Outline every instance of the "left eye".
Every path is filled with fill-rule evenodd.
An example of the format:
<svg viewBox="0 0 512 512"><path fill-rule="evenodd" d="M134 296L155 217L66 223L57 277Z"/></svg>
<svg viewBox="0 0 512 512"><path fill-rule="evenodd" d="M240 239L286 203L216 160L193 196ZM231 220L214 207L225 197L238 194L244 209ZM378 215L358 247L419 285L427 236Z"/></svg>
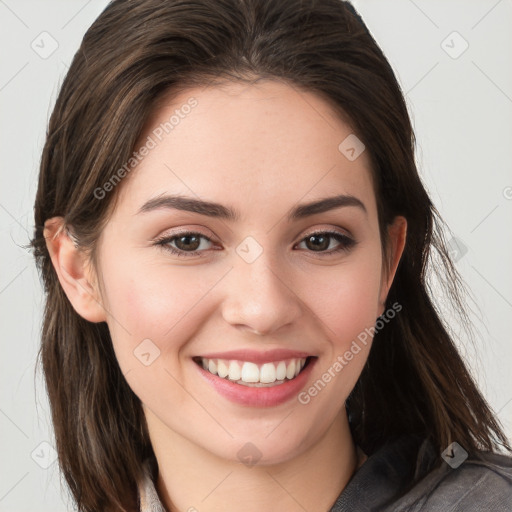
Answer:
<svg viewBox="0 0 512 512"><path fill-rule="evenodd" d="M341 233L337 232L324 232L312 233L303 238L299 245L304 243L311 252L321 253L328 255L342 251L347 251L358 242ZM207 249L201 241L205 240L207 244L213 242L207 237L199 233L191 232L186 232L170 237L166 237L155 241L155 245L161 246L165 249L178 256L190 256L199 255ZM330 247L333 239L338 242L338 246L334 248Z"/></svg>
<svg viewBox="0 0 512 512"><path fill-rule="evenodd" d="M347 251L356 244L355 240L345 235L338 232L315 232L317 233L312 233L305 237L301 242L314 248L312 252L317 252L329 254L337 253L341 251ZM333 239L338 242L338 246L331 250L327 251Z"/></svg>

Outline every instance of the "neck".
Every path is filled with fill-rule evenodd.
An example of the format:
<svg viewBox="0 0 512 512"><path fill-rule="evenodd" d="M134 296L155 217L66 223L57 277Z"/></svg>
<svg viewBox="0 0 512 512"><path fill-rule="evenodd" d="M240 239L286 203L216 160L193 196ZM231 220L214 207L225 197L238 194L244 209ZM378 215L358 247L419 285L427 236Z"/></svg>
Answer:
<svg viewBox="0 0 512 512"><path fill-rule="evenodd" d="M358 454L351 436L345 410L342 410L319 441L293 458L279 464L246 466L239 462L220 458L185 439L161 424L157 426L150 420L150 435L159 469L156 487L161 500L169 512L187 511L194 512L236 512L242 510L248 512L273 511L302 512L306 510L313 512L328 512L358 467Z"/></svg>

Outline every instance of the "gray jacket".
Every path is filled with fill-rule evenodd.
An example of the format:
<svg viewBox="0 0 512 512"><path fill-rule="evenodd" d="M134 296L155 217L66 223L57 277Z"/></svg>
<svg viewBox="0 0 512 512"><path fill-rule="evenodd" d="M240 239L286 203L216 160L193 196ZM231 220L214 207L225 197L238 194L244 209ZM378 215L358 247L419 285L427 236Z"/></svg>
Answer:
<svg viewBox="0 0 512 512"><path fill-rule="evenodd" d="M466 455L459 447L446 453L441 465L434 466L437 455L430 442L414 436L405 436L384 446L371 455L356 472L331 508L330 512L492 512L512 512L512 457L490 453L480 452L461 461ZM167 512L160 501L153 483L156 469L154 462L147 460L145 468L145 477L139 484L140 512ZM409 485L413 479L416 483Z"/></svg>

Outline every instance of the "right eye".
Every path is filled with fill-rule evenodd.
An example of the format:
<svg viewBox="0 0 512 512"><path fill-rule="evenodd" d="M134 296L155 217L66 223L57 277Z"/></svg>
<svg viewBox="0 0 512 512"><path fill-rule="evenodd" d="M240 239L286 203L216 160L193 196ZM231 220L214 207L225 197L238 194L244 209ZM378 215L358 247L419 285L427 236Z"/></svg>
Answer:
<svg viewBox="0 0 512 512"><path fill-rule="evenodd" d="M202 241L205 240L211 243L211 240L206 236L196 232L184 232L170 236L167 235L154 241L156 245L162 246L165 249L178 256L182 256L186 257L199 255L206 250Z"/></svg>

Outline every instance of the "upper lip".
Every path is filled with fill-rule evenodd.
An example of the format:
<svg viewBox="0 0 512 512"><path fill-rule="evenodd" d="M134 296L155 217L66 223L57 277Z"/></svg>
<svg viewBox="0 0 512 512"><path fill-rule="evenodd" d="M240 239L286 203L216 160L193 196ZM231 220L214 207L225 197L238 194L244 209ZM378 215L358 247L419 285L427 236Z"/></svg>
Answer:
<svg viewBox="0 0 512 512"><path fill-rule="evenodd" d="M279 361L298 358L297 359L310 357L312 354L302 351L298 351L286 349L276 349L265 351L258 351L251 349L241 349L232 351L203 354L197 357L209 359L237 360L251 362L258 364L263 364L269 362Z"/></svg>

